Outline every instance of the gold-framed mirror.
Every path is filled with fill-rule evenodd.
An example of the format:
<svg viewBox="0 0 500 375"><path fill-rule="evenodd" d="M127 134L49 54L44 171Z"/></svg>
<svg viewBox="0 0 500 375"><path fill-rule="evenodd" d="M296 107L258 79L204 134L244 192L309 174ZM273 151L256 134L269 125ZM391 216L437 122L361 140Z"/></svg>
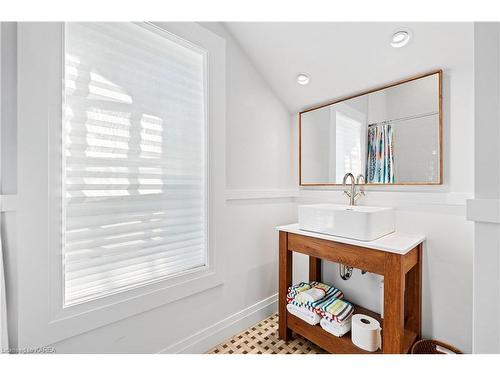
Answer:
<svg viewBox="0 0 500 375"><path fill-rule="evenodd" d="M345 173L351 173L356 177L363 174L367 185L442 185L442 70L437 70L412 77L371 90L307 109L299 113L299 176L300 186L330 186L341 185Z"/></svg>

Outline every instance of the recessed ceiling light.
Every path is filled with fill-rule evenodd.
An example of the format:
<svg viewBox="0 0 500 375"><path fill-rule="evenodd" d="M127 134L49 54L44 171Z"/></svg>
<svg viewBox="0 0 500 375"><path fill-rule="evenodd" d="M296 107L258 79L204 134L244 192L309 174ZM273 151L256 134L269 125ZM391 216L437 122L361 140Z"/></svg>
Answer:
<svg viewBox="0 0 500 375"><path fill-rule="evenodd" d="M392 35L391 42L391 46L395 48L400 48L404 46L409 42L410 38L410 32L406 30L399 30Z"/></svg>
<svg viewBox="0 0 500 375"><path fill-rule="evenodd" d="M297 83L301 85L306 85L310 82L310 78L307 75L303 74L299 74L297 77Z"/></svg>

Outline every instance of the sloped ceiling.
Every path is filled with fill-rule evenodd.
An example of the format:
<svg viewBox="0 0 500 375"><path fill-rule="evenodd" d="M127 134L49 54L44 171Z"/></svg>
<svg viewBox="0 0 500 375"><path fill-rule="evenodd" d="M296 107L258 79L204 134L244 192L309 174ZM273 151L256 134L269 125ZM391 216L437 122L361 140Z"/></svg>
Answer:
<svg viewBox="0 0 500 375"><path fill-rule="evenodd" d="M230 22L225 25L275 92L292 113L309 107L438 68L450 71L456 66L463 66L464 62L472 67L473 39L473 23L276 23ZM410 43L403 48L395 49L390 46L390 39L393 33L402 28L409 29L413 34ZM301 86L296 83L296 75L305 72L311 79L309 85Z"/></svg>

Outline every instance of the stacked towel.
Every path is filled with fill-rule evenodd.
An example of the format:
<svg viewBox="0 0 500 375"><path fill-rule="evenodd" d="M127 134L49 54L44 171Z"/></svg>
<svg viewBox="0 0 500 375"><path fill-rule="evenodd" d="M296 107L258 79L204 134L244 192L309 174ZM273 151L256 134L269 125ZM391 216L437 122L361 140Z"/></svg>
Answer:
<svg viewBox="0 0 500 375"><path fill-rule="evenodd" d="M294 298L299 302L304 304L308 303L312 303L318 300L323 298L326 294L325 290L324 289L316 288L311 288L300 293Z"/></svg>
<svg viewBox="0 0 500 375"><path fill-rule="evenodd" d="M288 312L295 316L296 316L311 325L315 325L319 323L322 318L320 315L313 312L309 310L304 307L297 306L292 304L288 304L287 307Z"/></svg>
<svg viewBox="0 0 500 375"><path fill-rule="evenodd" d="M345 334L351 330L351 320L350 318L346 320L341 324L338 323L330 320L326 318L322 318L320 321L320 324L323 329L329 333L337 337L341 337Z"/></svg>
<svg viewBox="0 0 500 375"><path fill-rule="evenodd" d="M287 295L287 302L290 303L293 301L307 305L307 307L313 307L322 302L323 302L331 297L339 298L343 298L342 292L336 288L319 282L314 281L310 283L306 283L302 282L294 286L289 287ZM325 292L324 296L319 299L312 302L301 302L297 301L298 295L302 293L312 288Z"/></svg>
<svg viewBox="0 0 500 375"><path fill-rule="evenodd" d="M288 289L287 297L287 301L289 302L295 298L298 294L311 288L310 284L308 283L302 282L298 284L290 287Z"/></svg>
<svg viewBox="0 0 500 375"><path fill-rule="evenodd" d="M299 307L303 307L333 322L341 323L347 320L352 316L354 309L352 304L342 300L343 294L339 289L325 284L314 281L310 283L301 283L295 286L290 287L288 291L287 298L288 303ZM321 292L308 292L312 289L319 289ZM322 295L322 291L324 294L322 298L315 299L316 296ZM308 301L307 298L313 299L313 302Z"/></svg>
<svg viewBox="0 0 500 375"><path fill-rule="evenodd" d="M353 305L343 300L331 298L318 306L319 312L323 317L333 322L341 323L351 318L352 314L353 316L354 309Z"/></svg>
<svg viewBox="0 0 500 375"><path fill-rule="evenodd" d="M324 297L326 293L325 289L321 283L308 283L302 282L288 288L287 299L288 304L286 309L292 314L312 325L318 324L322 317L322 316L306 305ZM318 288L314 287L318 285Z"/></svg>

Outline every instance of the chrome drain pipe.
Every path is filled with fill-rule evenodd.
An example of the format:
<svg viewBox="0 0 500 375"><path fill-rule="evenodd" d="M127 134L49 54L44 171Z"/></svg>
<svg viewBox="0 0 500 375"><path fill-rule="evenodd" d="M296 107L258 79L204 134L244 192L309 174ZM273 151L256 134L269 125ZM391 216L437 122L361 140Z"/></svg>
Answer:
<svg viewBox="0 0 500 375"><path fill-rule="evenodd" d="M353 271L353 267L347 266L343 264L339 264L339 271L340 277L344 280L348 280L352 275Z"/></svg>

